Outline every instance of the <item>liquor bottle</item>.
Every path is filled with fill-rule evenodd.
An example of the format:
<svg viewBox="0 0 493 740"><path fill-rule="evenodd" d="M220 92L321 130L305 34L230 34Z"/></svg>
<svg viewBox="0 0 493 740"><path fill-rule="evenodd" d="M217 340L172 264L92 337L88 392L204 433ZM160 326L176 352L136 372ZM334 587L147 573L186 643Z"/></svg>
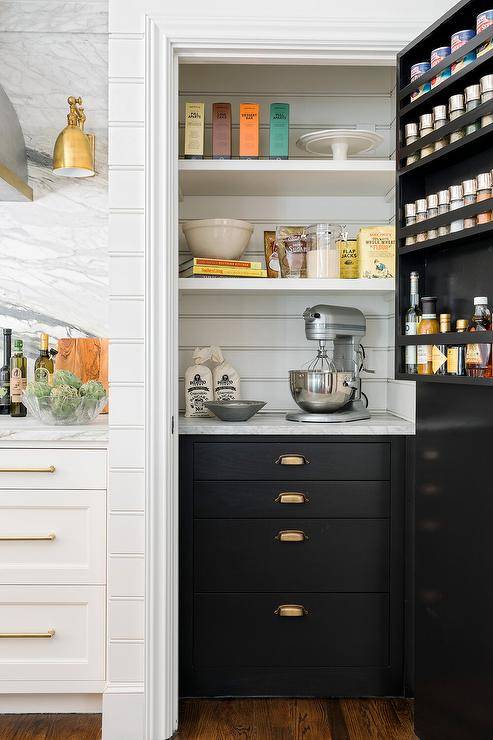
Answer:
<svg viewBox="0 0 493 740"><path fill-rule="evenodd" d="M49 336L45 333L41 333L40 338L40 353L35 362L34 371L34 379L37 381L43 381L52 385L54 369L54 362L49 352L48 343Z"/></svg>
<svg viewBox="0 0 493 740"><path fill-rule="evenodd" d="M481 377L488 378L492 377L492 368L491 345L484 343L478 343L476 344L467 344L466 349L466 374L471 377ZM469 326L469 332L487 331L491 331L492 327L492 312L489 306L487 297L474 297L474 314L471 319Z"/></svg>
<svg viewBox="0 0 493 740"><path fill-rule="evenodd" d="M419 322L421 318L421 311L419 307L419 274L416 272L411 272L410 277L410 305L405 315L405 336L412 336L416 335ZM409 345L405 349L405 373L417 374L417 347Z"/></svg>
<svg viewBox="0 0 493 740"><path fill-rule="evenodd" d="M0 369L0 415L10 415L10 368L11 346L11 340L12 330L3 328L3 346L4 356L3 365Z"/></svg>
<svg viewBox="0 0 493 740"><path fill-rule="evenodd" d="M447 373L450 375L464 376L466 374L465 365L465 361L466 345L453 345L448 347L447 354ZM463 332L467 330L468 326L468 321L464 319L458 319L456 322L456 332Z"/></svg>
<svg viewBox="0 0 493 740"><path fill-rule="evenodd" d="M436 334L439 330L439 324L436 315L436 307L437 297L422 297L422 317L417 330L418 335ZM426 345L418 345L417 350L417 356L418 374L427 375L433 374L432 361L432 344Z"/></svg>
<svg viewBox="0 0 493 740"><path fill-rule="evenodd" d="M447 345L443 344L432 345L432 374L443 375L447 374ZM440 333L447 333L451 331L451 316L449 313L439 314L439 327Z"/></svg>
<svg viewBox="0 0 493 740"><path fill-rule="evenodd" d="M12 417L25 417L28 411L22 402L22 393L25 389L27 384L27 358L23 356L23 341L17 338L14 342L14 353L10 360L10 381L11 403L11 409L10 413Z"/></svg>

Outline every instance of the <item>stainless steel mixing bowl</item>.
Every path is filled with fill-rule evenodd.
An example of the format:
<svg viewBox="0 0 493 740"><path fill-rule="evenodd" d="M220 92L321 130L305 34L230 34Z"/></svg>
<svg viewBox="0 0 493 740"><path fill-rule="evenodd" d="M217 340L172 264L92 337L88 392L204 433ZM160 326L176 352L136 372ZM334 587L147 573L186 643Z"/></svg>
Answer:
<svg viewBox="0 0 493 740"><path fill-rule="evenodd" d="M353 376L347 372L333 372L314 370L289 370L290 388L293 399L302 410L311 413L330 413L340 409L353 400L355 393L355 388L348 384L353 382Z"/></svg>

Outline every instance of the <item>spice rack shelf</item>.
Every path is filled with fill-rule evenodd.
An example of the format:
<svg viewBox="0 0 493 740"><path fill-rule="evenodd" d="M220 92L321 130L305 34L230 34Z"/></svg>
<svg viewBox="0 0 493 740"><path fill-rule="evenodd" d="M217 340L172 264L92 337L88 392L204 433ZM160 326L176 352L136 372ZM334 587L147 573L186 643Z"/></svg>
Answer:
<svg viewBox="0 0 493 740"><path fill-rule="evenodd" d="M399 54L397 60L396 150L397 156L396 179L397 251L395 351L395 378L420 383L448 383L456 385L493 386L493 379L446 375L418 375L405 373L405 347L423 345L465 345L470 344L493 345L493 331L472 333L455 331L430 335L404 336L404 317L410 303L410 272L417 272L419 276L419 292L421 296L436 296L438 300L437 313L451 313L453 329L457 319L471 319L474 296L486 296L493 302L491 276L493 272L493 221L410 245L405 244L406 238L485 213L493 213L493 196L409 226L404 226L404 206L493 169L493 124L488 124L410 165L405 165L407 157L487 115L493 114L493 100L488 100L406 147L403 141L405 123L417 122L421 113L431 113L434 106L447 104L451 95L462 92L468 85L477 84L484 75L493 73L493 50L488 51L415 100L409 101L410 93L474 49L493 38L492 25L411 84L409 80L411 66L428 57L433 49L443 46L457 29L468 27L466 19L475 18L486 6L476 0L465 0L456 5Z"/></svg>
<svg viewBox="0 0 493 740"><path fill-rule="evenodd" d="M212 196L248 196L385 196L394 188L395 172L395 162L387 159L373 159L367 158L338 161L322 159L292 160L180 160L178 164L180 185L180 189L183 196L207 195Z"/></svg>
<svg viewBox="0 0 493 740"><path fill-rule="evenodd" d="M210 278L180 278L178 282L180 291L189 293L198 292L241 292L262 293L271 291L285 293L309 293L313 292L322 293L343 293L347 295L357 293L367 293L383 295L387 294L392 295L395 290L395 280L390 278L372 279L315 279L311 278L301 279L247 278Z"/></svg>

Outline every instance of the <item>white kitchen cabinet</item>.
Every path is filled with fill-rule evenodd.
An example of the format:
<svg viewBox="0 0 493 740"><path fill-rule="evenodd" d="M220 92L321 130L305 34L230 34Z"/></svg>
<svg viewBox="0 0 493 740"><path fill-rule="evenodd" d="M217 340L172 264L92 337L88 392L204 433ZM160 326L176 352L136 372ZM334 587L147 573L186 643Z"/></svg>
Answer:
<svg viewBox="0 0 493 740"><path fill-rule="evenodd" d="M42 449L12 449L0 448L0 489L41 489L45 490L66 489L96 489L105 490L107 485L106 460L106 452L101 450L60 449L48 448Z"/></svg>

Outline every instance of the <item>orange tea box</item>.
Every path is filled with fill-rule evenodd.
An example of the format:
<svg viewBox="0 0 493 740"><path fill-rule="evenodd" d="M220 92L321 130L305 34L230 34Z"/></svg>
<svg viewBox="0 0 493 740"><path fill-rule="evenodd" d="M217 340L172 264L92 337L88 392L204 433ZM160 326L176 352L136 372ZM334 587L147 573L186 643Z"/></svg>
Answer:
<svg viewBox="0 0 493 740"><path fill-rule="evenodd" d="M254 103L240 103L240 110L239 139L239 157L245 159L258 159L259 155L259 105Z"/></svg>

